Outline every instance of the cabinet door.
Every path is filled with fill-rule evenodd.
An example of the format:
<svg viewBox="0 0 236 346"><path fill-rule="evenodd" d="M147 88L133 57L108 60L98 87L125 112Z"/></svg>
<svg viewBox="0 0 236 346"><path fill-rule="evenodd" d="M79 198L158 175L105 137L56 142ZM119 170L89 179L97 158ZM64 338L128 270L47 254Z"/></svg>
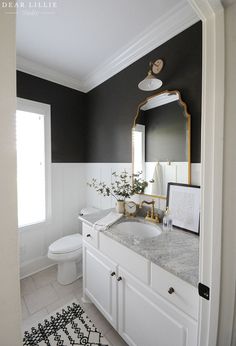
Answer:
<svg viewBox="0 0 236 346"><path fill-rule="evenodd" d="M124 270L119 269L118 296L119 301L118 312L118 318L119 333L126 341L131 346L197 346L197 322L173 306L160 296L156 294L149 288L138 281Z"/></svg>
<svg viewBox="0 0 236 346"><path fill-rule="evenodd" d="M88 246L84 246L83 259L84 263L83 265L84 271L83 275L84 281L84 292L104 315L107 319L113 326L115 329L117 326L117 282L115 274L117 270L117 265L99 252L93 249Z"/></svg>

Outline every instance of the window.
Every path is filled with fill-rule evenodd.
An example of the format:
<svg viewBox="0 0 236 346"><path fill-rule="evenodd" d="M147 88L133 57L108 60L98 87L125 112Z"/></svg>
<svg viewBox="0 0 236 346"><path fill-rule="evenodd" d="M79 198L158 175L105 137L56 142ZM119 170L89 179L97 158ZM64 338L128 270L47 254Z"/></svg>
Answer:
<svg viewBox="0 0 236 346"><path fill-rule="evenodd" d="M133 131L133 138L134 152L134 156L133 160L134 164L134 172L143 172L142 176L145 177L145 127L144 125L136 124L135 128Z"/></svg>
<svg viewBox="0 0 236 346"><path fill-rule="evenodd" d="M36 102L26 100L18 98L16 116L16 137L17 159L17 185L18 207L18 227L22 227L46 221L50 213L50 161L50 106Z"/></svg>

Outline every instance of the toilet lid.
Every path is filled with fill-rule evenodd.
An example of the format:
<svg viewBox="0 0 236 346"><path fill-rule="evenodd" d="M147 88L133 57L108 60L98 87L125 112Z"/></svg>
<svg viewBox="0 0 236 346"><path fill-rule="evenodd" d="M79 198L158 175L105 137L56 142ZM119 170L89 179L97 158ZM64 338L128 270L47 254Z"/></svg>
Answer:
<svg viewBox="0 0 236 346"><path fill-rule="evenodd" d="M65 253L72 252L81 248L82 246L82 236L79 234L74 234L72 235L66 236L57 240L54 242L49 246L49 250L51 253L55 253L60 254Z"/></svg>

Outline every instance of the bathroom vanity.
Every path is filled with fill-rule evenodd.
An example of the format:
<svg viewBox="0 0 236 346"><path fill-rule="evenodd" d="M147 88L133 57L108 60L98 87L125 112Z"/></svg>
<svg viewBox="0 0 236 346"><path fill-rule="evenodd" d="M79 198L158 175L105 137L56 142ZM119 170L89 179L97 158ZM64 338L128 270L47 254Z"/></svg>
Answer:
<svg viewBox="0 0 236 346"><path fill-rule="evenodd" d="M199 238L194 235L178 230L167 233L160 231L160 227L153 225L157 230L157 236L149 230L146 237L135 236L132 232L132 225L129 233L126 223L138 222L142 225L141 219L136 218L132 220L124 218L105 231L96 231L93 226L95 222L105 216L110 211L103 211L90 215L79 218L83 221L83 280L84 298L92 301L111 324L129 345L136 346L197 346L198 310L199 298L197 290L198 276L198 246ZM145 223L143 223L143 232L145 232Z"/></svg>

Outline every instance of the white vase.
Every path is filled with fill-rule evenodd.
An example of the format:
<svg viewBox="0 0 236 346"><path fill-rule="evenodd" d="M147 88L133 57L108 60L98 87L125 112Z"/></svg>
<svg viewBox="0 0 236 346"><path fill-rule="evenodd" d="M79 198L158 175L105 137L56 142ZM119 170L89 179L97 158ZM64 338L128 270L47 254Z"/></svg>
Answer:
<svg viewBox="0 0 236 346"><path fill-rule="evenodd" d="M117 213L124 214L125 208L124 209L125 204L125 201L121 200L120 202L119 199L116 203L116 209Z"/></svg>

